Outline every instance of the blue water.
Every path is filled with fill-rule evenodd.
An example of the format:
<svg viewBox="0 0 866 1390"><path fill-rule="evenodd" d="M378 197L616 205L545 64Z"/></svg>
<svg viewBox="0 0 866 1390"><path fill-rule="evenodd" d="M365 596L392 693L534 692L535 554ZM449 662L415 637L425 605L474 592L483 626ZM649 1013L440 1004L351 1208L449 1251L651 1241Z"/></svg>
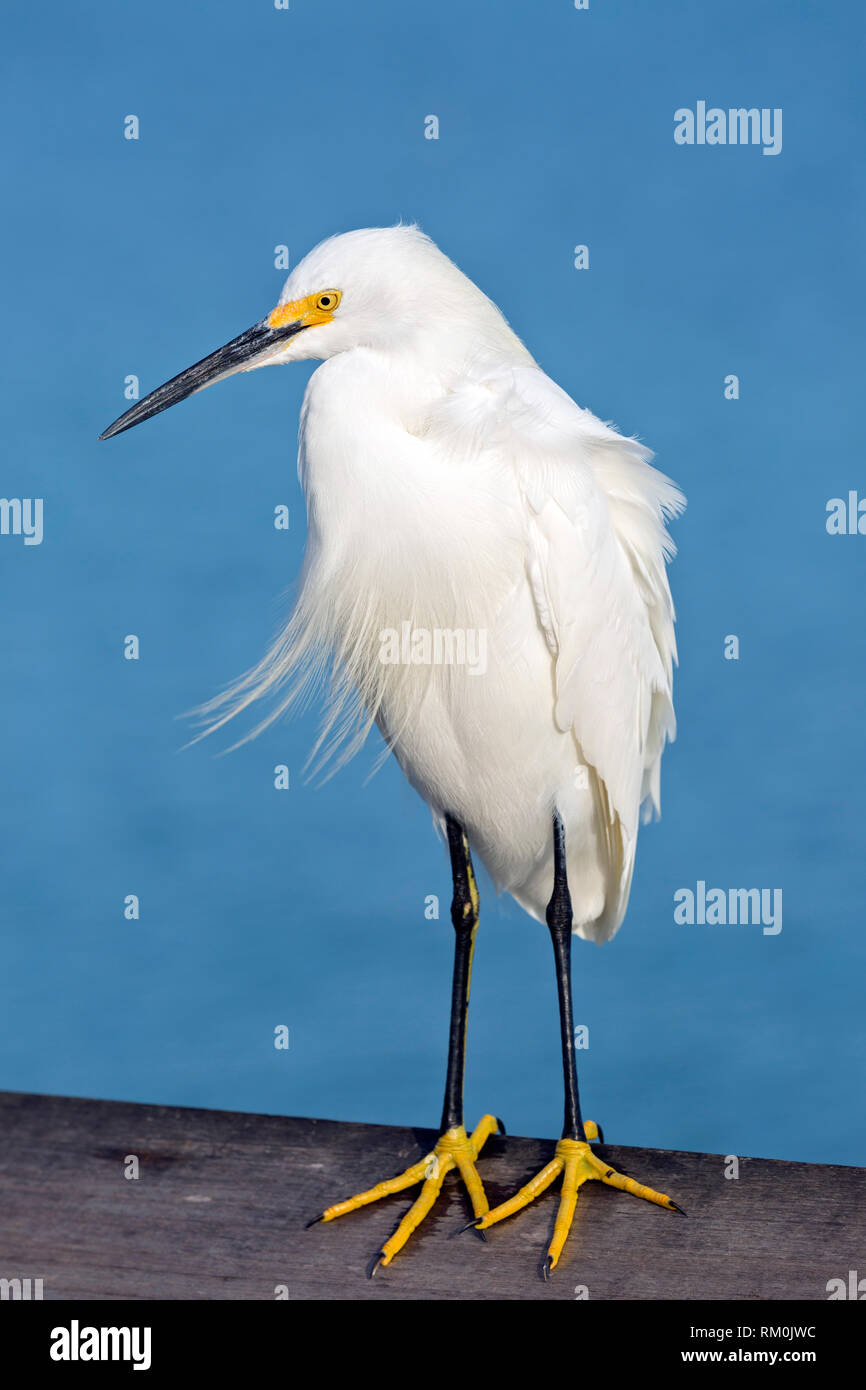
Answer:
<svg viewBox="0 0 866 1390"><path fill-rule="evenodd" d="M293 261L334 230L416 219L501 306L546 369L582 403L647 441L690 497L672 577L679 614L678 741L664 758L662 822L643 831L628 921L611 946L575 945L576 1014L591 1039L581 1057L585 1110L618 1142L863 1163L864 1018L864 536L828 536L826 501L866 487L863 459L861 10L853 4L602 5L440 2L422 9L387 0L294 0L288 13L245 0L135 5L22 5L7 16L4 70L6 318L0 345L5 496L44 498L44 543L1 535L4 734L0 744L2 878L1 1085L16 1089L424 1125L440 1115L451 960L447 862L423 808L391 765L365 784L377 744L319 791L304 785L300 771L316 725L313 713L223 758L211 743L187 749L180 715L253 663L287 608L305 537L293 442L308 366L235 378L106 445L95 434L124 409L123 378L137 373L144 392L251 324L275 303L282 280L272 248L286 242ZM561 1106L555 992L547 933L487 887L473 986L466 1116L500 1112L513 1132L556 1134ZM675 146L673 111L698 103L783 109L783 149ZM696 884L783 889L783 929L676 924L672 895ZM273 530L273 507L291 507L290 531ZM590 269L573 270L573 246L590 246ZM123 660L125 635L139 635L140 660ZM440 921L424 919L429 893L442 895ZM140 920L124 919L125 895L140 895ZM140 140L122 138L126 115L140 116ZM292 789L274 790L274 766L285 763ZM440 140L423 139L426 115L439 115ZM740 376L740 399L723 399L727 374ZM727 634L740 638L740 660L723 659ZM279 1024L291 1030L288 1051L272 1045Z"/></svg>

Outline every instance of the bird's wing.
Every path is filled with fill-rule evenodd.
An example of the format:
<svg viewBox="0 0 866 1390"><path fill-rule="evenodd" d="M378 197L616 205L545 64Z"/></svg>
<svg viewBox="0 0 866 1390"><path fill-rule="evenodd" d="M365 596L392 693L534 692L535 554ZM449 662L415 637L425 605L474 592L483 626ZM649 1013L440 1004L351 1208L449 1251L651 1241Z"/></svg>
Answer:
<svg viewBox="0 0 866 1390"><path fill-rule="evenodd" d="M675 550L664 523L684 508L684 498L671 481L650 465L651 452L582 409L537 367L517 367L501 375L501 419L506 419L506 447L517 471L526 514L529 577L538 617L554 660L555 720L561 731L573 730L583 762L589 767L608 850L610 892L602 926L609 935L620 922L628 898L640 810L646 820L660 804L660 761L666 739L673 738L672 668L676 658L673 606L665 567Z"/></svg>

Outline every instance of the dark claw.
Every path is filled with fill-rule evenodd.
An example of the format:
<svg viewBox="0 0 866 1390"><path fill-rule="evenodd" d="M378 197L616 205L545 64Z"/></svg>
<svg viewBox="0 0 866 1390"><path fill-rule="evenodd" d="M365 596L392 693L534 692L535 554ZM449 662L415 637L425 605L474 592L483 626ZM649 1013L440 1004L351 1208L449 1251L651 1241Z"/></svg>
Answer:
<svg viewBox="0 0 866 1390"><path fill-rule="evenodd" d="M545 1282L549 1282L552 1274L552 1261L550 1256L548 1255L545 1259L542 1265L542 1276Z"/></svg>
<svg viewBox="0 0 866 1390"><path fill-rule="evenodd" d="M499 1127L499 1132L501 1136L506 1136L507 1132L506 1128L502 1120L498 1116L494 1118L496 1118L498 1127Z"/></svg>
<svg viewBox="0 0 866 1390"><path fill-rule="evenodd" d="M367 1273L367 1278L372 1280L380 1266L382 1260L384 1256L384 1251L380 1250L372 1258L368 1266Z"/></svg>
<svg viewBox="0 0 866 1390"><path fill-rule="evenodd" d="M476 1218L464 1226L453 1231L448 1238L451 1239L463 1233L471 1227L475 1229L479 1238L486 1243L487 1239L486 1233L482 1230L477 1229L476 1223L481 1218Z"/></svg>
<svg viewBox="0 0 866 1390"><path fill-rule="evenodd" d="M597 1125L598 1137L597 1142L604 1144L604 1135L602 1127L599 1125Z"/></svg>
<svg viewBox="0 0 866 1390"><path fill-rule="evenodd" d="M305 1223L304 1229L308 1229L312 1226L324 1220L324 1214L320 1214Z"/></svg>
<svg viewBox="0 0 866 1390"><path fill-rule="evenodd" d="M686 1211L671 1200L669 1198L669 1204L672 1209L685 1216L687 1216Z"/></svg>

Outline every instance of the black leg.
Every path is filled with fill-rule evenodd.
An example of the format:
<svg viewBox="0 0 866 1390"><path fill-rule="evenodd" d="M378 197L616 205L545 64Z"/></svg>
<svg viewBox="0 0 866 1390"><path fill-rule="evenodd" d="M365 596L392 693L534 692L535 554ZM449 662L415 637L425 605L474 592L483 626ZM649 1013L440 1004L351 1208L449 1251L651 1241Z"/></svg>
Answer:
<svg viewBox="0 0 866 1390"><path fill-rule="evenodd" d="M555 870L553 893L547 908L546 917L552 940L557 975L565 1096L563 1139L585 1141L585 1134L580 1111L574 1033L571 986L572 907L567 880L565 838L564 828L559 815L555 811L553 823Z"/></svg>
<svg viewBox="0 0 866 1390"><path fill-rule="evenodd" d="M442 1118L442 1132L463 1125L463 1099L468 1005L473 951L479 916L479 899L468 841L462 826L448 814L446 823L454 889L451 912L455 933L455 949L446 1087Z"/></svg>

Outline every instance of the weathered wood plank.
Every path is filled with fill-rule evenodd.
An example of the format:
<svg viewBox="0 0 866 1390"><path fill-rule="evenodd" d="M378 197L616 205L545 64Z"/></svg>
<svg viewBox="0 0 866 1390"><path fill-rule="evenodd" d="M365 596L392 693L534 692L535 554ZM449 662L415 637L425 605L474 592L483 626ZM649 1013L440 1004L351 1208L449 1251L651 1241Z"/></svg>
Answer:
<svg viewBox="0 0 866 1390"><path fill-rule="evenodd" d="M540 1281L539 1266L556 1206L552 1193L480 1241L470 1233L448 1239L471 1216L463 1191L450 1175L438 1207L392 1266L367 1281L367 1264L409 1203L398 1195L334 1223L302 1228L322 1207L407 1166L436 1142L433 1131L0 1092L0 1277L43 1278L45 1298L274 1299L276 1285L287 1285L291 1299L513 1300L575 1298L576 1287L586 1285L590 1299L827 1299L826 1282L863 1265L866 1248L866 1169L743 1158L738 1180L725 1179L722 1156L605 1146L603 1153L618 1169L671 1194L690 1213L686 1219L595 1184L583 1189L575 1230L550 1284ZM511 1137L489 1143L480 1164L491 1201L500 1201L551 1157L553 1142ZM138 1181L122 1176L126 1155L140 1158Z"/></svg>

